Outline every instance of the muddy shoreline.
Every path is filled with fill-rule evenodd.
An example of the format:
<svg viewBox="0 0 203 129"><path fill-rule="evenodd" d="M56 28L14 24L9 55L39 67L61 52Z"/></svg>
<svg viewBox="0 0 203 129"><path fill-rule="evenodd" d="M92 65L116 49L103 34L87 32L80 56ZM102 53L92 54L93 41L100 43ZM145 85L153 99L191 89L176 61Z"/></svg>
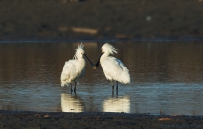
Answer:
<svg viewBox="0 0 203 129"><path fill-rule="evenodd" d="M174 116L168 115L161 115L139 114L116 113L91 112L75 113L52 112L46 112L24 111L12 111L0 110L0 128L21 128L30 129L61 128L98 128L140 128L144 129L171 128L176 128L183 129L188 128L199 129L203 127L203 116L197 116L175 115Z"/></svg>

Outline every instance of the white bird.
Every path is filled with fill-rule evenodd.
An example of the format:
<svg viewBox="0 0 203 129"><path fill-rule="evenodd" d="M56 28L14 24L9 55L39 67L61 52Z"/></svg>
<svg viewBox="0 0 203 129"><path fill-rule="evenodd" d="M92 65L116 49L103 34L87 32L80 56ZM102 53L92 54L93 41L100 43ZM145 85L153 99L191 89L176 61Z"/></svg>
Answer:
<svg viewBox="0 0 203 129"><path fill-rule="evenodd" d="M61 85L62 87L66 85L68 86L71 85L71 92L73 91L72 88L72 83L76 84L75 85L74 90L75 93L76 91L76 87L77 83L83 76L85 72L85 68L86 64L84 57L89 61L92 66L93 67L94 67L93 63L89 60L85 53L83 44L81 43L76 50L76 52L72 60L66 61L61 74Z"/></svg>
<svg viewBox="0 0 203 129"><path fill-rule="evenodd" d="M98 61L95 65L94 69L96 69L99 65L100 62L101 66L103 69L104 74L107 80L110 80L112 84L112 90L114 90L114 81L116 81L117 85L116 89L117 89L118 92L118 82L125 84L131 83L130 82L130 76L129 71L120 60L114 57L110 56L110 54L112 54L117 53L117 49L116 49L111 45L107 43L105 43L102 47L102 53L103 53L100 57Z"/></svg>

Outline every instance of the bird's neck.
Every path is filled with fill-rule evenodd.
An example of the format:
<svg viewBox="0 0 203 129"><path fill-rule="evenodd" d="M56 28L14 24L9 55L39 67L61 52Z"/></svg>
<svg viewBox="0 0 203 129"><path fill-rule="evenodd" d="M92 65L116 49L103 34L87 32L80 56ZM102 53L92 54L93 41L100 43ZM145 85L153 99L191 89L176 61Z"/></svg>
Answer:
<svg viewBox="0 0 203 129"><path fill-rule="evenodd" d="M79 70L81 68L82 69L86 66L86 62L84 58L78 58L79 63L78 67L79 65Z"/></svg>
<svg viewBox="0 0 203 129"><path fill-rule="evenodd" d="M103 53L103 54L100 59L100 63L104 61L102 60L106 60L104 59L110 55L109 53Z"/></svg>

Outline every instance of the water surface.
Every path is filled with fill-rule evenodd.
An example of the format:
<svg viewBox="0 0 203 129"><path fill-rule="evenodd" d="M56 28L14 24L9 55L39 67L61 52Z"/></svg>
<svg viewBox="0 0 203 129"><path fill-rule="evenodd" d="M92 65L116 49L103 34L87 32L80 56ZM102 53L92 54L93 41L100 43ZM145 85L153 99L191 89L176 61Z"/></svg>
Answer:
<svg viewBox="0 0 203 129"><path fill-rule="evenodd" d="M111 83L105 79L101 66L98 70L92 70L89 64L87 63L85 76L80 80L76 94L71 94L70 87L60 87L60 75L65 61L72 59L76 48L79 43L4 43L0 44L0 110L15 110L38 111L71 112L116 112L139 113L146 113L159 114L161 109L161 113L170 114L203 115L203 55L203 44L200 42L178 42L122 42L110 43L119 50L114 56L120 59L126 65L130 72L132 82L129 85L119 84L119 88L118 95L112 93L111 87ZM104 43L88 42L83 44L87 55L95 64L101 52L101 47Z"/></svg>

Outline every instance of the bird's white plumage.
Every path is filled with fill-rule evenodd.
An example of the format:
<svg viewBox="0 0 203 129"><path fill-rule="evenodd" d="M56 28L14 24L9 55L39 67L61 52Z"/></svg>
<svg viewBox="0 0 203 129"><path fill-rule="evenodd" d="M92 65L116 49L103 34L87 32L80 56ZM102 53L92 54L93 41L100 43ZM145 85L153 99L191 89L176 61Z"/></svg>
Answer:
<svg viewBox="0 0 203 129"><path fill-rule="evenodd" d="M86 63L84 57L83 59L83 55L85 52L83 49L84 46L81 43L76 50L76 52L73 59L66 62L65 63L65 64L62 71L61 76L61 86L63 86L67 85L67 87L70 83L77 82L78 82L80 78L84 75Z"/></svg>
<svg viewBox="0 0 203 129"><path fill-rule="evenodd" d="M115 57L110 56L110 54L117 53L117 50L111 45L107 43L106 43L102 46L102 50L103 54L100 59L100 63L103 69L104 74L107 80L113 81L117 81L121 83L128 84L126 83L130 83L130 76L129 71L120 60L115 58Z"/></svg>

